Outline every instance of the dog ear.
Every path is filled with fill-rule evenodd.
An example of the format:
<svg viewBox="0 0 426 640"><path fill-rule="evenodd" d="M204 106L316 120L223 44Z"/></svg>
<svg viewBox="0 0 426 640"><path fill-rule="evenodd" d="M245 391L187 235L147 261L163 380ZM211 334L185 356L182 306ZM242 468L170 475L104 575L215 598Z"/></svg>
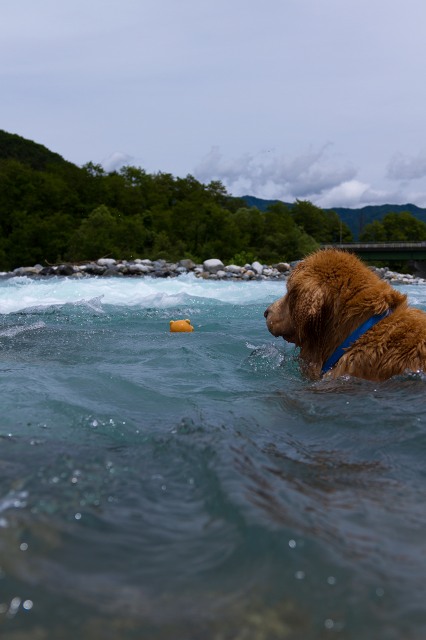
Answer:
<svg viewBox="0 0 426 640"><path fill-rule="evenodd" d="M289 309L300 343L315 342L319 340L329 330L332 325L335 311L333 298L327 293L327 289L318 285L316 282L314 286L308 281L299 281L288 293L288 299Z"/></svg>

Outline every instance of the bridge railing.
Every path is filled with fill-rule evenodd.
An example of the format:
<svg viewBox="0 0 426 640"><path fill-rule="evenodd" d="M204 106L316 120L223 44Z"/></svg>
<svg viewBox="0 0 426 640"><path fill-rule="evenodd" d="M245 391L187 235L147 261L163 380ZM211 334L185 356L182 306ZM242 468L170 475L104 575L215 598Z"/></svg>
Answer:
<svg viewBox="0 0 426 640"><path fill-rule="evenodd" d="M339 248L351 250L366 249L378 250L383 249L383 250L390 249L400 250L407 249L426 249L426 241L409 241L407 242L363 242L345 243L323 244L322 247L327 248Z"/></svg>
<svg viewBox="0 0 426 640"><path fill-rule="evenodd" d="M366 260L377 261L426 261L426 241L410 241L408 242L362 242L325 244L321 246L324 248L335 248L352 252Z"/></svg>

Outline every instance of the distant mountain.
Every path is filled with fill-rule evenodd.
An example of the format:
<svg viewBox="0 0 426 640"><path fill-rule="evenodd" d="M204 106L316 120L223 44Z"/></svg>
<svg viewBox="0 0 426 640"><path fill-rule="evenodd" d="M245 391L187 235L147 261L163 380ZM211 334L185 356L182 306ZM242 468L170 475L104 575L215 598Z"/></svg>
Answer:
<svg viewBox="0 0 426 640"><path fill-rule="evenodd" d="M270 200L258 198L254 196L246 195L239 198L242 200L250 207L256 207L260 211L267 211L268 207L272 205L283 201L277 200ZM287 203L283 203L290 207L291 207L291 204Z"/></svg>
<svg viewBox="0 0 426 640"><path fill-rule="evenodd" d="M408 203L403 205L393 205L389 204L369 206L355 209L340 207L329 209L335 211L343 222L347 224L351 231L355 240L359 238L360 233L365 226L375 220L381 221L387 213L400 213L406 210L421 221L426 223L426 208L421 208ZM244 196L241 198L248 206L257 208L261 211L266 211L269 206L282 201L262 199L252 196ZM290 208L293 204L283 202Z"/></svg>
<svg viewBox="0 0 426 640"><path fill-rule="evenodd" d="M403 205L394 205L388 204L371 206L367 206L358 209L342 208L337 207L332 209L338 214L342 221L347 224L353 233L354 239L358 239L361 231L366 225L376 220L381 221L387 213L400 213L406 210L422 222L426 222L426 208L420 208L412 204L408 203Z"/></svg>

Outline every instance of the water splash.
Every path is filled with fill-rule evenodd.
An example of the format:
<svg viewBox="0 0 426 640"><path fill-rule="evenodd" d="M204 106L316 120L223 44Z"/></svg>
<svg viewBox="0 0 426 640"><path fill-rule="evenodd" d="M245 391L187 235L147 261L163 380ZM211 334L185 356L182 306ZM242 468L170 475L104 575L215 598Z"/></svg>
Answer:
<svg viewBox="0 0 426 640"><path fill-rule="evenodd" d="M7 495L0 499L0 514L10 511L12 509L16 509L25 508L27 505L28 491L17 491L11 490ZM8 522L6 518L0 515L0 527L4 528L8 526Z"/></svg>
<svg viewBox="0 0 426 640"><path fill-rule="evenodd" d="M38 321L30 325L17 325L10 327L6 329L0 330L0 337L8 337L12 338L20 334L25 332L37 330L46 327L46 323L42 321Z"/></svg>
<svg viewBox="0 0 426 640"><path fill-rule="evenodd" d="M215 282L198 279L191 273L174 278L158 279L148 277L140 278L89 278L81 280L55 277L44 280L34 280L24 277L0 281L0 314L7 314L15 312L57 307L66 304L80 304L102 299L102 305L111 305L116 307L165 308L195 302L219 302L243 305L261 303L269 303L283 294L285 287L283 282L262 281L248 283L228 281ZM94 302L98 312L99 305Z"/></svg>

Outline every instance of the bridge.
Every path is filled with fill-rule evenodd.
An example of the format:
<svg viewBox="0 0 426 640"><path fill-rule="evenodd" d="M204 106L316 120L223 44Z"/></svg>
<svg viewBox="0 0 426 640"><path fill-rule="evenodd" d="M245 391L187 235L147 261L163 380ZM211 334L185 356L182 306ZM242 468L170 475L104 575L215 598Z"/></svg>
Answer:
<svg viewBox="0 0 426 640"><path fill-rule="evenodd" d="M325 248L337 248L354 253L366 261L381 261L385 262L394 261L412 261L416 263L426 261L426 241L419 242L381 242L349 243L340 243L321 245Z"/></svg>

